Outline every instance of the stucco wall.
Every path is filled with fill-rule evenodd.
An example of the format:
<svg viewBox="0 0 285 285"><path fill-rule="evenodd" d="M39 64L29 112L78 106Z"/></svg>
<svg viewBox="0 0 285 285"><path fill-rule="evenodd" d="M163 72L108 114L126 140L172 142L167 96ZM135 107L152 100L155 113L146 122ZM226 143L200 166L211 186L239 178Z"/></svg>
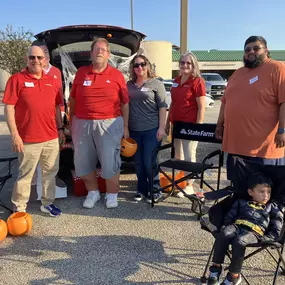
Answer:
<svg viewBox="0 0 285 285"><path fill-rule="evenodd" d="M169 79L172 78L172 45L170 42L164 41L143 41L142 43L142 47L144 50L146 55L152 64L155 64L156 75L161 77L165 79Z"/></svg>

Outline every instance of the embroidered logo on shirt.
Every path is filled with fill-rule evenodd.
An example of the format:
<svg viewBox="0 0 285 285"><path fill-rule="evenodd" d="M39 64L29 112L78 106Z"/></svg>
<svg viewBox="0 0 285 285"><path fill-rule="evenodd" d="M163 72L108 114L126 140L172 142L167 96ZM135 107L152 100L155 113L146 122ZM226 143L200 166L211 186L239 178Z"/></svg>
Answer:
<svg viewBox="0 0 285 285"><path fill-rule="evenodd" d="M106 83L110 83L109 79L108 81L107 79Z"/></svg>
<svg viewBox="0 0 285 285"><path fill-rule="evenodd" d="M51 86L52 88L52 84L46 84L46 86Z"/></svg>
<svg viewBox="0 0 285 285"><path fill-rule="evenodd" d="M34 87L34 83L32 82L25 82L25 86L28 87Z"/></svg>
<svg viewBox="0 0 285 285"><path fill-rule="evenodd" d="M55 74L54 76L55 80L57 77Z"/></svg>
<svg viewBox="0 0 285 285"><path fill-rule="evenodd" d="M141 89L142 92L146 92L149 91L149 88L143 87Z"/></svg>

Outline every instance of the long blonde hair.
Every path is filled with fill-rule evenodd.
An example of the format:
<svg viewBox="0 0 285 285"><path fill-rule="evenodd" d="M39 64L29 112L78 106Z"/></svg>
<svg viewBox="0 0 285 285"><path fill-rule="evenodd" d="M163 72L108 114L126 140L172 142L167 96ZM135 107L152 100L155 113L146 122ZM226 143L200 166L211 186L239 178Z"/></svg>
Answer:
<svg viewBox="0 0 285 285"><path fill-rule="evenodd" d="M191 61L192 67L192 76L195 77L202 77L199 68L197 57L191 52L187 52L189 51L185 52L185 53L180 55L179 62L179 67L181 63L183 57L189 57Z"/></svg>
<svg viewBox="0 0 285 285"><path fill-rule="evenodd" d="M129 68L129 79L134 82L136 82L137 78L136 73L135 75L133 64L134 66L135 61L137 58L141 58L146 64L147 70L147 74L148 78L155 78L155 74L153 70L152 65L146 56L142 55L137 55L131 60Z"/></svg>

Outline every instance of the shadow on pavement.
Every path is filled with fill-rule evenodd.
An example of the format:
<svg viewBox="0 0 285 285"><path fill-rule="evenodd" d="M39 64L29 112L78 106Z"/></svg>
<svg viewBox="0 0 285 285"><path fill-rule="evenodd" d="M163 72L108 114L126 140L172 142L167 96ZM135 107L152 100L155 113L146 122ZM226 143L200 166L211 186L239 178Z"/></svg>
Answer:
<svg viewBox="0 0 285 285"><path fill-rule="evenodd" d="M17 256L29 257L33 257L35 261L44 259L44 255L49 251L53 253L53 260L36 262L38 267L47 269L51 269L55 277L35 280L28 284L33 285L58 284L94 285L97 284L111 285L118 284L122 285L127 284L137 284L154 285L162 282L155 282L156 278L155 274L147 277L147 281L138 282L132 281L132 275L139 271L141 265L171 276L175 280L165 280L162 284L175 284L188 283L194 280L191 276L184 274L179 271L171 269L171 264L178 263L178 260L166 254L164 250L162 242L153 240L148 238L129 236L111 236L69 237L57 237L53 236L45 237L38 237L26 236L21 238L15 238L11 246L4 249L0 249L0 260L12 258L17 262ZM57 252L66 256L64 259L57 259Z"/></svg>

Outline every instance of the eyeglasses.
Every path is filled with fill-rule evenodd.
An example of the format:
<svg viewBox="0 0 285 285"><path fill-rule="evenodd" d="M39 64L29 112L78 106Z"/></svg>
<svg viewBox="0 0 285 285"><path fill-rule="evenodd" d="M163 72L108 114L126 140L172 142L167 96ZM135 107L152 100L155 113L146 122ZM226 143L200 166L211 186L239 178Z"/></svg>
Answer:
<svg viewBox="0 0 285 285"><path fill-rule="evenodd" d="M252 47L246 47L244 50L245 53L249 53L252 49L254 52L257 52L261 49L265 47L261 46L254 46Z"/></svg>
<svg viewBox="0 0 285 285"><path fill-rule="evenodd" d="M133 64L133 68L138 68L140 65L143 69L147 64L144 62L140 62L142 63L135 63Z"/></svg>
<svg viewBox="0 0 285 285"><path fill-rule="evenodd" d="M37 56L32 55L28 56L29 60L35 60L36 58L40 61L44 59L46 57L42 56Z"/></svg>
<svg viewBox="0 0 285 285"><path fill-rule="evenodd" d="M95 48L94 49L95 52L100 52L100 51L104 53L107 52L108 52L108 50L104 48L97 47Z"/></svg>
<svg viewBox="0 0 285 285"><path fill-rule="evenodd" d="M184 64L188 65L192 65L192 63L188 61L187 62L183 61L182 62L181 60L180 65L186 65Z"/></svg>

